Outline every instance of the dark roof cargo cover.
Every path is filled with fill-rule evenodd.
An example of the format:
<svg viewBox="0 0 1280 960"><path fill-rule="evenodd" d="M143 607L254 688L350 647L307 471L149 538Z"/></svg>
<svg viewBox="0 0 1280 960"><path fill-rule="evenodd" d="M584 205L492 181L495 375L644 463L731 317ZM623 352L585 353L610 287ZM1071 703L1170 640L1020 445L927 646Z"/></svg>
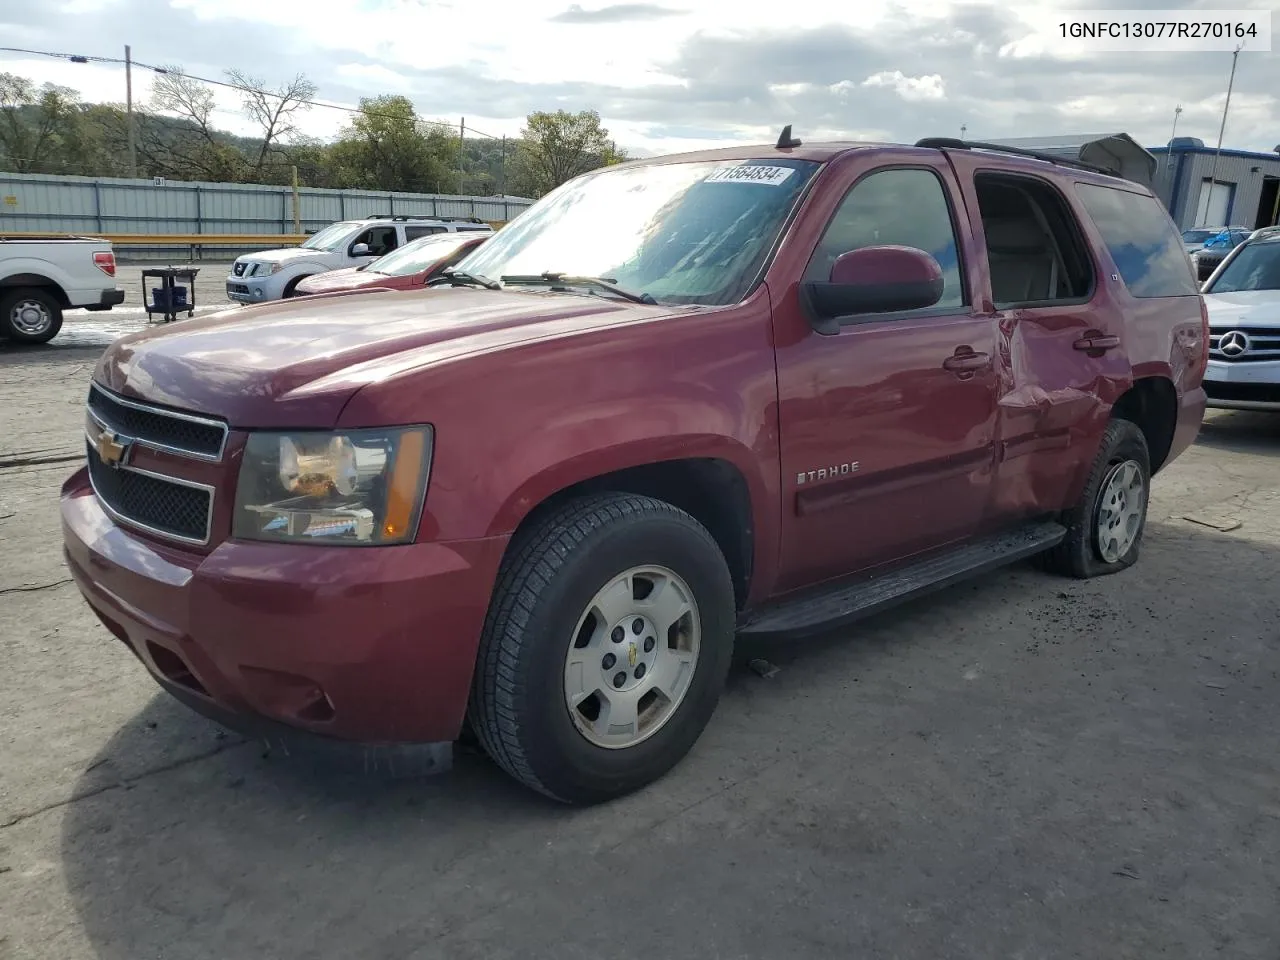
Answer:
<svg viewBox="0 0 1280 960"><path fill-rule="evenodd" d="M1157 168L1157 159L1126 133L1112 134L1011 138L987 141L994 144L1035 151L1100 167L1114 175L1151 188Z"/></svg>

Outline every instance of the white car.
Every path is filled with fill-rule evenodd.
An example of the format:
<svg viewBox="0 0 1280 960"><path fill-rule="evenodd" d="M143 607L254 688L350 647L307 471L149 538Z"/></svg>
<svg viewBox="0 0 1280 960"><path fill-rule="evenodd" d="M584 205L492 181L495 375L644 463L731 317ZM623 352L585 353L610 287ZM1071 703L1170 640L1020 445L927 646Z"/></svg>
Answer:
<svg viewBox="0 0 1280 960"><path fill-rule="evenodd" d="M386 216L376 216L359 220L350 220L334 223L311 236L299 247L266 250L243 256L236 260L226 281L227 299L246 304L267 302L292 296L298 283L306 277L336 269L363 265L394 250L405 243L432 234L455 232L493 233L492 227L477 218Z"/></svg>
<svg viewBox="0 0 1280 960"><path fill-rule="evenodd" d="M1280 231L1257 236L1236 247L1202 286L1210 324L1210 357L1204 383L1209 407L1271 411L1280 411Z"/></svg>

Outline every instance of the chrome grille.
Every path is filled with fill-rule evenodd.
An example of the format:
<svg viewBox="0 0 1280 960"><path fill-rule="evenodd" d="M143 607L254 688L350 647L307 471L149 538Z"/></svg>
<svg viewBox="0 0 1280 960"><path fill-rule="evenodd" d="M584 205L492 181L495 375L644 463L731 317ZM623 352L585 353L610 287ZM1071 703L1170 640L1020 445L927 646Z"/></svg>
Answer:
<svg viewBox="0 0 1280 960"><path fill-rule="evenodd" d="M128 466L113 467L106 464L91 444L86 444L86 452L90 480L97 497L112 515L123 522L157 534L195 544L205 544L209 542L214 490L207 486L163 476Z"/></svg>
<svg viewBox="0 0 1280 960"><path fill-rule="evenodd" d="M164 409L124 399L93 384L88 397L88 406L92 415L102 426L124 435L137 443L151 448L204 460L221 461L228 431L226 424L220 421Z"/></svg>
<svg viewBox="0 0 1280 960"><path fill-rule="evenodd" d="M1242 363L1280 360L1280 328L1272 327L1225 327L1210 331L1210 359L1230 363ZM1243 353L1234 348L1244 345ZM1227 352L1223 351L1224 339L1228 348Z"/></svg>

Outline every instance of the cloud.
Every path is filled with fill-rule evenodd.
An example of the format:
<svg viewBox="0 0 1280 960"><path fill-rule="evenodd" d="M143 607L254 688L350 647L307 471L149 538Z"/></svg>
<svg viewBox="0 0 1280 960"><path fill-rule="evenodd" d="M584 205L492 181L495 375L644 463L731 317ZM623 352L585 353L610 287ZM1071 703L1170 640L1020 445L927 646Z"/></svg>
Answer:
<svg viewBox="0 0 1280 960"><path fill-rule="evenodd" d="M640 21L648 21L684 15L685 11L678 10L647 3L622 3L591 10L584 9L581 5L573 4L566 10L548 19L553 22L579 24L613 24Z"/></svg>
<svg viewBox="0 0 1280 960"><path fill-rule="evenodd" d="M945 85L942 77L937 74L918 77L908 77L899 70L881 71L866 78L860 86L867 87L882 87L891 89L907 102L945 99Z"/></svg>
<svg viewBox="0 0 1280 960"><path fill-rule="evenodd" d="M620 146L638 153L720 141L772 143L787 122L801 139L871 139L913 142L923 136L956 136L962 123L974 140L1123 129L1150 146L1167 140L1176 104L1183 106L1177 132L1214 142L1221 116L1231 55L1216 53L1097 55L1063 60L1048 54L1000 57L999 50L1029 36L1020 7L893 0L854 13L834 0L789 0L786 30L769 21L777 10L745 3L726 19L722 0L667 0L578 9L587 16L681 8L682 16L624 22L594 19L589 45L566 25L566 0L492 0L502 15L476 17L467 3L448 8L399 0L357 0L362 14L333 31L331 21L305 12L329 0L271 0L271 18L294 24L287 30L260 29L261 0L123 0L67 18L53 4L2 4L0 28L14 46L115 56L129 42L135 58L153 64L177 57L189 72L217 78L228 67L245 68L275 84L303 71L318 84L320 99L354 104L361 98L395 91L411 97L424 117L453 120L495 134L516 134L526 113L542 109L597 109ZM1240 56L1224 146L1269 151L1277 141L1274 118L1280 115L1280 56L1247 50ZM89 99L123 101L122 70L0 55L0 68L77 87ZM350 117L317 107L302 119L307 132L330 136ZM147 71L134 69L134 101L146 99ZM456 37L423 58L422 36ZM1262 0L1231 0L1234 5L1261 7ZM229 94L225 109L234 118L236 99Z"/></svg>

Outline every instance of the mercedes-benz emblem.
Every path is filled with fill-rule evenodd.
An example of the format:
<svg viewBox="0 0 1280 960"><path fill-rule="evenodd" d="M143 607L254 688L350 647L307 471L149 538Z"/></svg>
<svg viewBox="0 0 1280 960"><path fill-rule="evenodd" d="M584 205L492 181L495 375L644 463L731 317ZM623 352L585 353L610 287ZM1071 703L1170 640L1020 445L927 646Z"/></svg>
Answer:
<svg viewBox="0 0 1280 960"><path fill-rule="evenodd" d="M1223 335L1219 342L1218 349L1225 357L1236 358L1248 352L1251 346L1249 338L1243 331L1232 331Z"/></svg>

